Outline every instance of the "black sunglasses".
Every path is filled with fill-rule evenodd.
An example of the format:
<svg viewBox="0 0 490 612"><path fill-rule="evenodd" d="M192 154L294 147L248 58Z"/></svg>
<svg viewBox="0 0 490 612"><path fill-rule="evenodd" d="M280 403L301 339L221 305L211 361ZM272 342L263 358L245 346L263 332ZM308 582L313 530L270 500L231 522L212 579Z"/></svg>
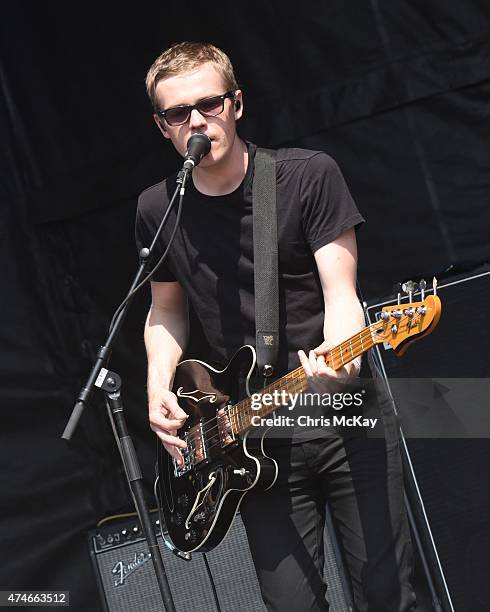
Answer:
<svg viewBox="0 0 490 612"><path fill-rule="evenodd" d="M165 110L157 111L158 115L164 118L168 125L172 126L183 125L189 120L192 110L197 109L199 113L205 116L216 116L222 113L224 109L224 102L226 98L234 99L235 95L234 91L229 91L222 95L209 97L202 99L194 105L179 105Z"/></svg>

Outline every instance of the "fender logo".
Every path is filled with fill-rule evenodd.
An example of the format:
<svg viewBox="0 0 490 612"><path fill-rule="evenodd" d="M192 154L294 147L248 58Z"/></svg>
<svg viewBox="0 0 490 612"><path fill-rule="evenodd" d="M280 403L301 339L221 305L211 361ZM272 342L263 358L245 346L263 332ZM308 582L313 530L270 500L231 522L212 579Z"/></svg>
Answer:
<svg viewBox="0 0 490 612"><path fill-rule="evenodd" d="M125 582L128 576L139 569L144 564L151 559L151 553L140 552L138 553L135 552L132 560L126 564L121 560L116 563L112 569L112 572L115 576L114 585L115 587L122 586Z"/></svg>
<svg viewBox="0 0 490 612"><path fill-rule="evenodd" d="M217 399L217 395L213 393L206 393L200 390L196 389L194 391L186 392L183 391L183 387L179 387L176 395L179 397L187 398L191 399L197 403L203 400L209 399L210 403L214 403Z"/></svg>

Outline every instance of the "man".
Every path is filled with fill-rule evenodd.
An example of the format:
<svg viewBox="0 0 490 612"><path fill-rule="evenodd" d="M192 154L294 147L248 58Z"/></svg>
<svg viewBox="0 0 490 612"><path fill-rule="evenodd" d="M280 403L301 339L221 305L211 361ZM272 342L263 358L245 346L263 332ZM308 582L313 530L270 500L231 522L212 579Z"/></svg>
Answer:
<svg viewBox="0 0 490 612"><path fill-rule="evenodd" d="M151 426L168 451L181 464L184 442L176 436L186 417L171 389L174 371L188 344L188 306L190 302L201 322L210 350L202 359L226 362L240 345L255 342L251 181L256 147L243 141L236 132L236 122L244 113L243 97L227 55L210 44L182 43L169 48L154 63L147 74L147 90L154 109L154 119L163 136L183 155L190 135L204 133L211 139L211 151L195 169L186 193L180 227L166 261L153 276L151 285L152 302L145 328L148 368L149 417ZM292 612L328 610L321 575L324 508L328 497L341 537L358 611L397 612L413 610L415 598L408 581L410 570L410 546L404 514L399 471L388 469L388 464L398 466L396 440L385 448L384 440L349 440L321 429L298 435L293 441L273 441L270 452L279 463L279 480L269 492L248 494L241 508L265 603L269 610ZM298 359L311 380L327 377L343 380L358 375L359 360L335 372L326 365L324 355L328 349L363 328L362 310L356 295L357 254L354 227L363 221L335 162L324 153L295 149L280 149L276 163L280 291L280 349L277 374L283 374L297 366ZM150 244L175 187L175 176L144 191L139 200L136 228L138 247ZM156 259L163 251L176 215L169 219Z"/></svg>

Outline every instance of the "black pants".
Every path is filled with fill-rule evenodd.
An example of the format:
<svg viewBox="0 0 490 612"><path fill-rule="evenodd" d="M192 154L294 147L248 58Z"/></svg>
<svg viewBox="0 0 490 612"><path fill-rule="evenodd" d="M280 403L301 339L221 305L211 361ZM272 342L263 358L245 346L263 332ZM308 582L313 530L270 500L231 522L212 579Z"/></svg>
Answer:
<svg viewBox="0 0 490 612"><path fill-rule="evenodd" d="M400 454L396 435L390 435L386 439L336 435L300 443L266 446L266 450L279 464L279 479L270 491L249 493L242 504L241 511L264 600L270 612L316 612L329 610L325 598L326 587L322 580L325 501L329 503L350 577L356 612L407 612L415 610L415 597L410 582L412 551L404 505Z"/></svg>

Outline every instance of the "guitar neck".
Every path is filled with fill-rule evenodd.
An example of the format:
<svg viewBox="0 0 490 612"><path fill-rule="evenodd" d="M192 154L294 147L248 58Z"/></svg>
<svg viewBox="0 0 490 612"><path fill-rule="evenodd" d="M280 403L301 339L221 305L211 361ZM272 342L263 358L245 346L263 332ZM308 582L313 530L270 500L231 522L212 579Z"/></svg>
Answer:
<svg viewBox="0 0 490 612"><path fill-rule="evenodd" d="M379 323L373 323L328 351L325 355L326 364L334 370L338 370L373 347L375 343L375 335L379 327ZM244 433L252 427L252 417L265 417L277 409L277 405L269 405L262 403L258 409L252 409L251 398L247 398L229 408L229 415L234 433L238 435ZM302 365L264 388L260 393L262 395L267 394L272 396L275 392L296 394L305 391L309 383Z"/></svg>

